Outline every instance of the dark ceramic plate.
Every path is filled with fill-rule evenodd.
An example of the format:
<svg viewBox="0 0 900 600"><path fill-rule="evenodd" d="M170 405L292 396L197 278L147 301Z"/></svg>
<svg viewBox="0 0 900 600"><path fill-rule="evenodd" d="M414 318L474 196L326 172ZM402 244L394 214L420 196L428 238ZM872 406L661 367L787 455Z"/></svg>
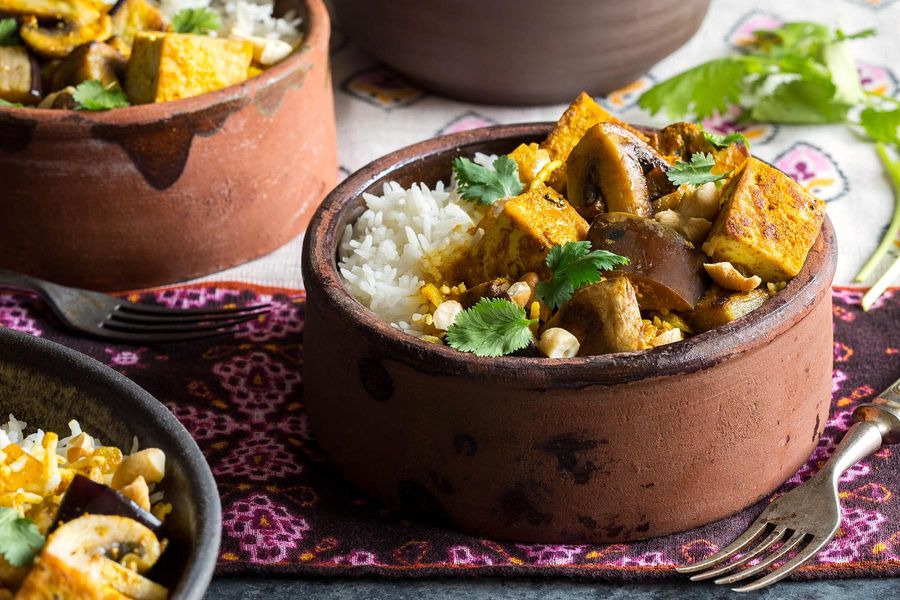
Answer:
<svg viewBox="0 0 900 600"><path fill-rule="evenodd" d="M146 391L114 370L80 353L47 340L0 328L0 414L12 413L29 424L29 428L38 427L67 435L69 419L77 419L85 431L97 436L103 443L129 450L134 436L138 437L141 447L158 447L166 453L166 476L160 487L174 509L165 522L171 544L149 577L169 587L173 599L201 599L210 581L218 554L221 525L221 508L215 482L203 455L190 435L164 406Z"/></svg>

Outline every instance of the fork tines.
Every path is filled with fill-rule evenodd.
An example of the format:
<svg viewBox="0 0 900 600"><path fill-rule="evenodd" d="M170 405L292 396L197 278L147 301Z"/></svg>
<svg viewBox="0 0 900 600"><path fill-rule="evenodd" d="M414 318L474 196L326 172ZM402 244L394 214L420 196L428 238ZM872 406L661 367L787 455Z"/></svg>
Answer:
<svg viewBox="0 0 900 600"><path fill-rule="evenodd" d="M776 563L789 557L793 552L797 553L781 565L750 583L734 588L734 591L743 592L756 590L769 585L785 577L817 553L829 540L766 521L760 521L755 523L732 543L710 557L691 565L677 568L678 572L692 575L689 579L696 581L716 578L713 583L724 585L731 584L762 573Z"/></svg>
<svg viewBox="0 0 900 600"><path fill-rule="evenodd" d="M99 325L105 331L104 336L113 339L153 342L184 341L226 334L235 326L267 314L271 307L270 303L239 308L213 309L201 308L197 309L175 310L156 306L132 304L117 305Z"/></svg>

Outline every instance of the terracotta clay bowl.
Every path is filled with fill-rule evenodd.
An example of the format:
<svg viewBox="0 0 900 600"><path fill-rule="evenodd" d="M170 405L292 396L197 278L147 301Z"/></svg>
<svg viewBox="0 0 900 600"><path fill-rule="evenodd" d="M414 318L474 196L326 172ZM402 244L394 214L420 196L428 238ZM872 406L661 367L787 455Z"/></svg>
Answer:
<svg viewBox="0 0 900 600"><path fill-rule="evenodd" d="M283 0L277 8L299 8L306 34L301 49L262 75L235 86L193 98L101 112L0 108L0 257L0 266L70 285L103 290L130 289L168 283L214 272L266 254L292 239L305 228L314 209L336 180L337 166L334 116L328 57L329 18L321 0Z"/></svg>
<svg viewBox="0 0 900 600"><path fill-rule="evenodd" d="M304 400L316 438L335 467L353 484L385 502L449 524L479 536L527 542L611 542L651 537L691 528L728 516L764 497L794 473L810 455L826 424L830 401L832 361L831 283L836 265L835 233L828 219L801 272L780 293L745 318L679 343L647 351L561 360L515 357L483 358L424 342L395 330L357 302L345 289L336 267L337 245L346 225L364 211L362 192L378 192L389 179L404 185L449 179L451 158L482 152L499 154L545 137L552 123L490 127L437 138L397 151L368 165L340 184L316 211L304 240L303 275L308 294L304 335Z"/></svg>
<svg viewBox="0 0 900 600"><path fill-rule="evenodd" d="M149 576L169 587L172 599L200 600L210 582L218 555L221 527L221 506L215 482L202 453L187 431L159 401L123 375L87 356L53 342L0 327L0 403L5 417L9 412L28 423L30 431L37 427L67 435L69 419L77 418L83 429L109 444L128 450L132 445L133 436L137 436L141 447L158 447L166 453L166 475L159 488L174 507L165 524L171 543Z"/></svg>
<svg viewBox="0 0 900 600"><path fill-rule="evenodd" d="M693 36L708 10L709 0L568 0L563 3L540 0L333 0L337 21L357 45L410 79L440 93L470 101L501 104L542 104L567 103L582 90L600 96L631 83Z"/></svg>

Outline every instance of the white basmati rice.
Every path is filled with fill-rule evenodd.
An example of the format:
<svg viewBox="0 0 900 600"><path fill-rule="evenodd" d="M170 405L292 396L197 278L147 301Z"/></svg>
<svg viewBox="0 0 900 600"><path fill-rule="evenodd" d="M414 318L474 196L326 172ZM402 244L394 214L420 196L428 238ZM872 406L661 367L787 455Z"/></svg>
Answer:
<svg viewBox="0 0 900 600"><path fill-rule="evenodd" d="M385 184L381 195L363 194L367 209L352 225L347 225L339 249L339 269L349 291L356 299L394 327L415 335L423 332L422 308L425 301L418 291L427 281L435 281L438 268L446 257L452 257L462 248L470 245L476 233L476 226L485 212L484 207L462 200L457 193L455 184L452 180L449 189L441 181L432 189L421 183L406 189L393 181ZM477 153L473 161L490 169L496 157Z"/></svg>
<svg viewBox="0 0 900 600"><path fill-rule="evenodd" d="M239 37L258 37L283 41L294 46L300 41L300 30L301 19L291 10L280 17L274 17L273 12L274 7L272 0L160 0L159 4L162 12L169 19L182 10L187 9L210 8L218 12L222 21L221 35Z"/></svg>

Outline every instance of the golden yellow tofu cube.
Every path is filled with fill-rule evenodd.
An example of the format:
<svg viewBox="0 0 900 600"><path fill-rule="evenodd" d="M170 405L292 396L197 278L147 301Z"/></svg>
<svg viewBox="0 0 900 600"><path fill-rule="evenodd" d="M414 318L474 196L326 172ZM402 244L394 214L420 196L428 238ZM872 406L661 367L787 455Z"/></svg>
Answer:
<svg viewBox="0 0 900 600"><path fill-rule="evenodd" d="M547 275L546 254L552 246L585 239L589 225L565 199L551 188L541 185L503 203L502 208L496 209L483 218L479 225L484 232L457 267L457 278L470 286L498 277L508 277L514 280L529 271Z"/></svg>
<svg viewBox="0 0 900 600"><path fill-rule="evenodd" d="M559 160L564 164L552 173L548 181L548 185L561 192L565 191L566 181L566 167L565 163L571 150L575 147L588 129L601 122L612 122L626 126L641 137L646 138L641 132L633 129L612 115L595 102L592 97L582 91L566 110L546 139L539 146L549 152L551 160Z"/></svg>
<svg viewBox="0 0 900 600"><path fill-rule="evenodd" d="M527 189L541 169L551 161L549 152L545 149L541 148L535 143L529 144L521 144L508 155L511 159L515 161L518 167L518 174L520 179Z"/></svg>
<svg viewBox="0 0 900 600"><path fill-rule="evenodd" d="M239 83L247 79L253 55L253 45L247 41L217 38L201 35L170 33L138 32L135 36L126 76L125 90L131 102L137 104L168 101L195 96Z"/></svg>
<svg viewBox="0 0 900 600"><path fill-rule="evenodd" d="M732 176L722 191L722 208L702 249L717 262L727 261L742 267L747 274L760 276L764 281L776 282L790 279L800 271L823 223L825 211L824 203L782 172L751 156Z"/></svg>

